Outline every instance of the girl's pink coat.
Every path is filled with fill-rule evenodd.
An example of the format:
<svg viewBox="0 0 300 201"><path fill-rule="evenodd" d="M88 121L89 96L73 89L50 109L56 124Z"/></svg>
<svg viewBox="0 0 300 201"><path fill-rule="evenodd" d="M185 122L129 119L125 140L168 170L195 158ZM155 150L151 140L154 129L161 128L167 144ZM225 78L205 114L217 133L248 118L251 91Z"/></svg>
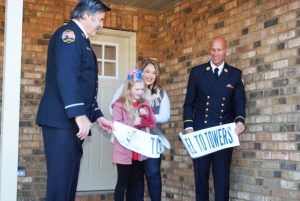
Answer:
<svg viewBox="0 0 300 201"><path fill-rule="evenodd" d="M114 163L123 164L132 164L132 151L124 147L120 144L116 138L114 138L112 160ZM114 104L113 102L112 109L113 111L112 116L113 120L125 124L129 126L134 127L134 126L131 119L128 114L128 113L124 108L122 99L118 99ZM145 130L145 127L149 127L150 129L154 129L155 127L155 122L153 113L151 108L148 102L145 100L144 102L140 104L138 108L143 108L147 110L148 114L147 116L143 115L139 116L142 118L141 124L137 127L141 130ZM139 160L141 161L147 159L147 157L140 154L139 155Z"/></svg>

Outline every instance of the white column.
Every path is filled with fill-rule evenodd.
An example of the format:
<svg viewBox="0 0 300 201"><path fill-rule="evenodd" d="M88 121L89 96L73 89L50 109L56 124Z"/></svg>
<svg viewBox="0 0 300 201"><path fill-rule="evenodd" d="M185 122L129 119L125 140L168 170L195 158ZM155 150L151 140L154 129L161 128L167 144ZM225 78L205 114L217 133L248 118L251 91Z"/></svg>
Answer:
<svg viewBox="0 0 300 201"><path fill-rule="evenodd" d="M6 0L5 11L5 25L4 46L3 69L2 104L1 135L0 158L0 201L13 201L17 200L17 177L18 155L19 129L19 117L20 95L20 86L21 64L22 31L23 4L23 0Z"/></svg>

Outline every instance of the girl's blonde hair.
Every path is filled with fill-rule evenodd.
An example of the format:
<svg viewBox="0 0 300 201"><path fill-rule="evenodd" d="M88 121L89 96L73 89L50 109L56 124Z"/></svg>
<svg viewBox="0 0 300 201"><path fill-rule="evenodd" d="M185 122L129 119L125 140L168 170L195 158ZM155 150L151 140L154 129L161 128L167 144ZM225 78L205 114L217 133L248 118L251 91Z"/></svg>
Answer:
<svg viewBox="0 0 300 201"><path fill-rule="evenodd" d="M128 113L131 118L133 118L135 115L135 111L136 111L134 107L133 106L133 99L130 92L132 87L137 83L143 83L145 84L141 77L141 75L140 73L140 78L136 79L136 74L133 75L129 73L128 75L128 79L125 82L121 97L123 99L124 103L124 107L125 109ZM137 101L140 103L144 102L144 98L142 96L140 100ZM139 72L141 73L143 72Z"/></svg>

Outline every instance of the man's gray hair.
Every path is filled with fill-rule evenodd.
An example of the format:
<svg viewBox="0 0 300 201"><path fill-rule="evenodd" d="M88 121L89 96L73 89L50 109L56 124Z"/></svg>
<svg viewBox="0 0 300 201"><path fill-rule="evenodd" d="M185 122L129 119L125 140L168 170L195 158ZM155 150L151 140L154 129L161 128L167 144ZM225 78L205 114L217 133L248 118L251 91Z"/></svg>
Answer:
<svg viewBox="0 0 300 201"><path fill-rule="evenodd" d="M82 18L85 13L91 14L95 14L97 12L107 12L111 10L110 8L105 5L105 4L98 0L80 0L79 2L71 13L71 19L78 19Z"/></svg>

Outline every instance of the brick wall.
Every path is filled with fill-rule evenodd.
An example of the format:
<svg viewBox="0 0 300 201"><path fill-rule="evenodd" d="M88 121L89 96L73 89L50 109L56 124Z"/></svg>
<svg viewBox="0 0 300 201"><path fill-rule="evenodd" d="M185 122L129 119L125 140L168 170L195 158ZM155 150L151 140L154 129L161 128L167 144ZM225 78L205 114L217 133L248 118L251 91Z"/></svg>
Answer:
<svg viewBox="0 0 300 201"><path fill-rule="evenodd" d="M158 39L157 41L158 34L157 13L148 10L144 10L126 6L120 6L113 4L107 4L112 10L106 14L105 18L104 27L109 28L120 30L136 32L137 34L137 58L139 62L145 58L157 58L159 54L156 48L157 47ZM70 11L73 9L75 4L76 4L77 0L65 0L66 4L65 9L65 19L68 19Z"/></svg>
<svg viewBox="0 0 300 201"><path fill-rule="evenodd" d="M26 177L18 177L18 200L40 200L45 194L46 169L44 159L43 145L41 131L35 124L35 120L37 108L44 85L46 56L47 54L47 47L49 39L54 29L63 23L63 3L59 0L46 0L42 1L34 0L25 0L24 3L23 26L22 63L21 86L20 120L19 165L24 166L26 170Z"/></svg>
<svg viewBox="0 0 300 201"><path fill-rule="evenodd" d="M127 7L122 6L122 7L114 5L110 5L112 12L108 12L107 19L105 26L109 28L119 29L121 30L132 31L137 33L137 58L139 62L145 58L158 58L159 52L156 48L158 34L157 36L158 29L157 31L158 24L157 26L157 17L155 13L145 10Z"/></svg>
<svg viewBox="0 0 300 201"><path fill-rule="evenodd" d="M155 57L160 61L162 69L162 82L169 94L172 106L172 114L171 121L164 125L164 129L172 144L172 149L165 154L162 164L163 180L163 200L194 200L194 179L191 160L178 138L178 134L182 129L182 107L189 70L192 66L205 62L209 59L208 49L210 39L217 35L222 35L228 40L229 48L228 62L238 67L243 71L247 97L247 130L241 137L241 146L235 150L232 164L231 185L231 199L237 201L243 200L256 201L266 200L279 201L295 201L300 199L300 136L299 132L300 108L299 100L300 60L300 2L296 0L218 0L214 1L202 0L184 0L158 13L122 6L110 5L113 10L106 15L105 27L137 32L137 57L139 61L146 57ZM26 177L20 177L18 184L18 200L43 200L45 189L45 169L42 138L40 129L34 124L37 107L43 88L44 82L47 45L52 32L65 21L77 0L24 0L24 10L21 103L19 164L26 167ZM0 15L0 52L2 53L3 43L4 15ZM4 13L4 0L0 0L0 12ZM2 64L2 54L0 54L0 63Z"/></svg>
<svg viewBox="0 0 300 201"><path fill-rule="evenodd" d="M241 146L235 149L231 172L231 200L240 200L259 201L263 200L282 201L300 200L300 137L299 132L300 108L299 104L300 96L299 80L300 80L299 60L300 50L300 1L235 0L203 1L190 0L181 2L170 9L162 11L159 16L158 37L161 51L159 58L165 71L162 77L164 86L169 93L172 104L172 113L171 122L164 127L169 139L171 139L173 148L169 154L165 154L165 160L162 165L164 174L164 182L163 193L166 200L194 200L194 186L191 161L178 138L177 133L182 130L182 107L189 70L192 66L209 61L208 49L210 40L217 35L222 35L228 40L229 48L228 63L236 66L243 71L247 98L247 130L241 137Z"/></svg>

